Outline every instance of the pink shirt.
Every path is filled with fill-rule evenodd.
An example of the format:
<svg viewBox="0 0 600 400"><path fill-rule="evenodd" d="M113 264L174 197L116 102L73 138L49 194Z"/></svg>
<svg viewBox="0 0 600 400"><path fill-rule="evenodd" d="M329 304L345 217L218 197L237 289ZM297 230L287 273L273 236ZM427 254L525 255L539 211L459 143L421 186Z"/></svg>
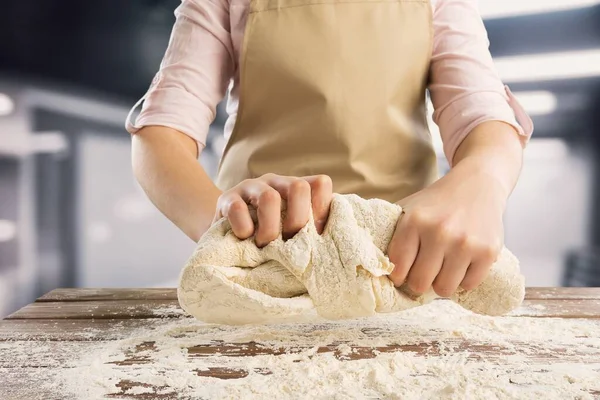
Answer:
<svg viewBox="0 0 600 400"><path fill-rule="evenodd" d="M215 117L217 105L224 97L233 79L227 103L228 120L225 126L225 138L229 139L236 119L239 97L239 61L250 0L183 0L175 13L177 19L160 69L145 96L142 110L134 123L127 122L127 130L133 134L143 126L164 125L180 131L198 141L199 149L204 147L209 128ZM429 90L434 108L433 120L438 125L444 145L444 152L450 161L461 142L475 126L485 121L498 120L509 124L528 139L533 131L532 121L500 79L493 65L487 34L477 7L477 0L432 0L434 39Z"/></svg>

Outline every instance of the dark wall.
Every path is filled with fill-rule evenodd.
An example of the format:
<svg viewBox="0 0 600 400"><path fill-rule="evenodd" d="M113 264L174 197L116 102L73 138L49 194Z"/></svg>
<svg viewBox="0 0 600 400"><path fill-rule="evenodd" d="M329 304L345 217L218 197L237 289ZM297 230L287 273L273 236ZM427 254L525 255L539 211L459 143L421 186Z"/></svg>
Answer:
<svg viewBox="0 0 600 400"><path fill-rule="evenodd" d="M174 21L174 11L182 0L2 0L0 16L0 73L9 72L36 76L122 96L130 100L137 99L144 93L158 68L167 45ZM538 53L600 47L600 5L576 10L485 21L491 44L491 50L494 56Z"/></svg>
<svg viewBox="0 0 600 400"><path fill-rule="evenodd" d="M175 19L173 11L180 4L178 0L2 0L0 16L0 72L5 72L31 75L110 93L118 94L131 99L135 98L145 91L158 67L168 43L169 36Z"/></svg>

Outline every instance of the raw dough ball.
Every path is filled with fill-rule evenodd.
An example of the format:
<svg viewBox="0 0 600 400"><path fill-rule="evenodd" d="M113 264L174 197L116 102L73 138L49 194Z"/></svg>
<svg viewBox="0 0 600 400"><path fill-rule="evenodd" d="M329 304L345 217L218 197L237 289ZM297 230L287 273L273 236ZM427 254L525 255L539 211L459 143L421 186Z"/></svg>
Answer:
<svg viewBox="0 0 600 400"><path fill-rule="evenodd" d="M234 236L226 218L213 225L202 238L181 274L178 296L182 308L195 317L206 322L230 324L258 323L307 320L318 316L328 319L347 319L399 311L428 303L437 297L432 290L416 299L411 299L396 288L388 278L394 267L385 254L402 209L397 205L378 199L365 200L355 195L334 195L326 228L321 236L317 233L312 220L290 240L284 241L280 237L262 249L257 248L252 238L241 241ZM520 305L524 296L524 280L519 270L518 261L507 249L503 249L498 261L494 264L487 279L477 288L468 292L460 290L450 298L473 312L491 315L505 314Z"/></svg>

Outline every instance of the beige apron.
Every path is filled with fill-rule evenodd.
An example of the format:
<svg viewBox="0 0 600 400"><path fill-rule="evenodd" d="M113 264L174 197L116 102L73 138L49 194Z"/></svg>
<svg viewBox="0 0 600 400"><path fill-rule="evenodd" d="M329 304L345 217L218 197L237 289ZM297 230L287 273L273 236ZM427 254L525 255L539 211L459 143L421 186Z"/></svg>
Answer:
<svg viewBox="0 0 600 400"><path fill-rule="evenodd" d="M425 98L432 44L432 18L429 0L251 0L240 64L240 101L236 123L220 164L217 185L223 190L228 189L245 179L258 177L266 173L294 176L325 174L332 178L336 193L355 193L365 198L379 198L394 202L425 187L437 178L437 166L426 119Z"/></svg>

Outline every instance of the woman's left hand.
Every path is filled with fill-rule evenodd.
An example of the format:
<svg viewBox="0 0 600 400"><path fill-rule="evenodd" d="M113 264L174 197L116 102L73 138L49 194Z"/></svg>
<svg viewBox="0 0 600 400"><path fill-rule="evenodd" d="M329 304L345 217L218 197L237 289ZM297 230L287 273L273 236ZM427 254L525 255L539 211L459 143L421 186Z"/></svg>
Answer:
<svg viewBox="0 0 600 400"><path fill-rule="evenodd" d="M471 168L462 168L458 167L430 186L406 198L399 202L404 212L397 225L396 230L388 248L388 256L395 266L390 278L396 286L406 285L413 296L423 294L432 287L438 296L447 297L453 294L459 286L466 290L470 290L478 286L485 278L503 246L503 216L507 195L500 185L490 176Z"/></svg>

